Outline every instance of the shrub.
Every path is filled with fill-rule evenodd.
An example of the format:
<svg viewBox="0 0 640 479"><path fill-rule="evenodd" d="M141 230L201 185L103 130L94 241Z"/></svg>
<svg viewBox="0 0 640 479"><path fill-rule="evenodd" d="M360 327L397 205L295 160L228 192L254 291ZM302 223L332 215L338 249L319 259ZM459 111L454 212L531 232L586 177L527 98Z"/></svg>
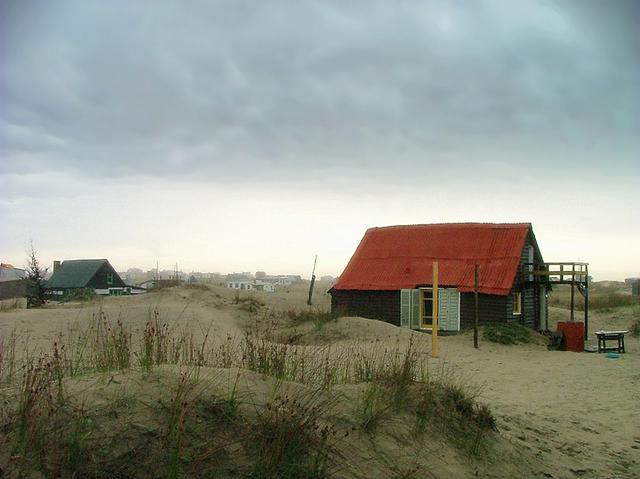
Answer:
<svg viewBox="0 0 640 479"><path fill-rule="evenodd" d="M94 288L78 288L69 290L64 294L63 301L89 301L95 299L97 296Z"/></svg>
<svg viewBox="0 0 640 479"><path fill-rule="evenodd" d="M239 305L239 309L251 313L256 313L266 304L260 300L253 296L242 297L239 292L236 292L233 303Z"/></svg>
<svg viewBox="0 0 640 479"><path fill-rule="evenodd" d="M532 333L531 329L521 325L513 323L497 323L499 324L488 325L484 327L484 332L483 337L492 342L508 345L512 345L522 343L528 343L532 341Z"/></svg>

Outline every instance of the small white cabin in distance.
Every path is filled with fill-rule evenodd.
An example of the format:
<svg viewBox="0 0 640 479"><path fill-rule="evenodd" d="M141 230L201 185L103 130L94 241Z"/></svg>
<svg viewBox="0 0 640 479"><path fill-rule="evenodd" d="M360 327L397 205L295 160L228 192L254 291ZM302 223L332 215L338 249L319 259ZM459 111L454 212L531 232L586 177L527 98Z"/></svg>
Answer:
<svg viewBox="0 0 640 479"><path fill-rule="evenodd" d="M249 281L245 280L246 281L231 281L227 283L227 287L231 289L243 290L252 291L275 292L276 285L269 282L258 280L253 280Z"/></svg>

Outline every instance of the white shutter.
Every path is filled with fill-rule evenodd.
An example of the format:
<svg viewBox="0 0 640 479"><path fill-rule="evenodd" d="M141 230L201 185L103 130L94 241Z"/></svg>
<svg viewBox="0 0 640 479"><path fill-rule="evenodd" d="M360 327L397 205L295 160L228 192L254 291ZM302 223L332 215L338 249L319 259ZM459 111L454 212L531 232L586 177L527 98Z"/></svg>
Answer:
<svg viewBox="0 0 640 479"><path fill-rule="evenodd" d="M446 289L439 289L439 329L446 331L458 331L459 302L459 292L453 288L448 288Z"/></svg>
<svg viewBox="0 0 640 479"><path fill-rule="evenodd" d="M402 327L410 327L411 321L410 322L411 312L411 294L412 290L407 289L403 289L399 292L401 293L400 300L400 314L401 312L400 325Z"/></svg>
<svg viewBox="0 0 640 479"><path fill-rule="evenodd" d="M421 297L420 290L416 289L403 289L399 292L401 293L400 302L400 311L401 315L400 322L400 326L415 329L419 329L421 324L421 312L420 303Z"/></svg>
<svg viewBox="0 0 640 479"><path fill-rule="evenodd" d="M415 289L411 291L411 329L420 329L421 325L421 307L420 303L421 297L421 290Z"/></svg>

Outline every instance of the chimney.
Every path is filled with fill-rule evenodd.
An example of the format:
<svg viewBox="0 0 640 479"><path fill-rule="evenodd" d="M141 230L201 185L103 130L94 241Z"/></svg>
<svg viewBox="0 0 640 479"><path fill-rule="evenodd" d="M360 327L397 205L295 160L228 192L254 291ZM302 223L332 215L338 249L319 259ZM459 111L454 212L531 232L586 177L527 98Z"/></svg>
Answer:
<svg viewBox="0 0 640 479"><path fill-rule="evenodd" d="M61 262L58 260L54 260L53 263L53 273L55 273L59 270Z"/></svg>

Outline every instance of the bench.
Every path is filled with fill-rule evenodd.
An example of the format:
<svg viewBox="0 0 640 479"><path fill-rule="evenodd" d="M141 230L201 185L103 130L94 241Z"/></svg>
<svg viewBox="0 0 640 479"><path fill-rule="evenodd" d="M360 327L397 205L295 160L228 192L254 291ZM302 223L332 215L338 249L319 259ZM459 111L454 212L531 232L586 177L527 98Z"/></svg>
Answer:
<svg viewBox="0 0 640 479"><path fill-rule="evenodd" d="M598 340L598 353L605 352L614 351L620 353L625 353L624 336L628 331L602 331L594 332ZM613 341L617 341L617 346L612 346L606 347L606 340Z"/></svg>

